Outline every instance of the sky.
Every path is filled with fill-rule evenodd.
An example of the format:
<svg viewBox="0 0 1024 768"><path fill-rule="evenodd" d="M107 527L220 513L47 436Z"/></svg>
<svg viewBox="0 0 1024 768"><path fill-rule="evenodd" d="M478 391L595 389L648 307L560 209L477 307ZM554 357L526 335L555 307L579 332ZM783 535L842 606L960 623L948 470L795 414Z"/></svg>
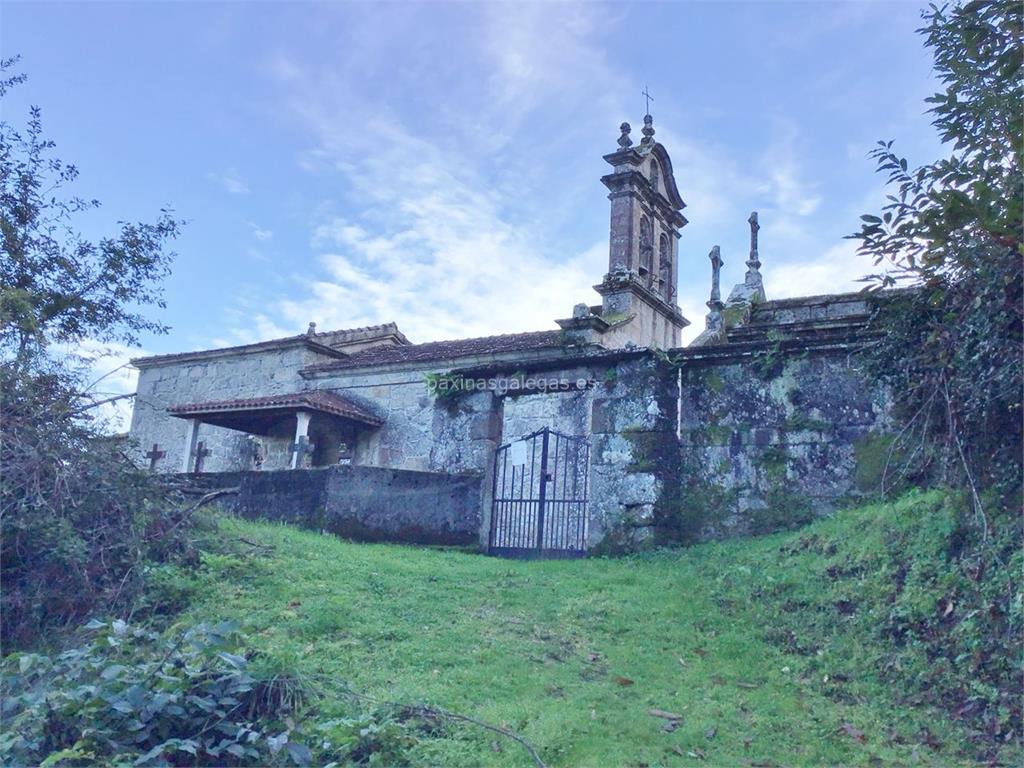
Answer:
<svg viewBox="0 0 1024 768"><path fill-rule="evenodd" d="M322 330L394 322L414 342L553 328L579 302L600 303L592 288L608 270L608 205L603 155L615 150L621 121L631 122L638 142L648 87L656 136L670 153L688 221L680 239L679 303L691 324L684 342L702 330L710 282L709 249L721 245L724 291L744 277L750 211L759 211L759 250L769 299L855 289L872 267L843 236L857 229L860 214L878 211L885 191L868 153L879 139L892 139L913 164L935 160L940 149L922 100L938 89L918 29L921 2L370 3L21 3L0 3L0 53L18 55L29 80L4 97L2 119L23 126L29 105L38 105L58 156L81 170L73 191L104 206L78 223L85 237L98 238L115 231L119 220L151 221L167 206L186 222L166 290L167 309L149 313L172 328L168 336L146 335L137 350L114 345L97 365L107 392L133 391L133 372L121 367L130 356L204 349L302 333L312 320ZM114 412L113 428L123 427L124 408Z"/></svg>

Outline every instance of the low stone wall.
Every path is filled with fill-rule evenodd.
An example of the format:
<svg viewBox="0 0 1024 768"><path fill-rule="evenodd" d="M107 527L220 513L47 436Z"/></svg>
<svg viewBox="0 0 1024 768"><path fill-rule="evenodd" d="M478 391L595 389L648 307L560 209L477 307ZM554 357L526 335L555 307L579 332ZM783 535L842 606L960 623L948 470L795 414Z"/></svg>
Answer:
<svg viewBox="0 0 1024 768"><path fill-rule="evenodd" d="M681 400L680 441L683 503L689 493L709 512L707 519L691 521L700 538L717 538L767 532L797 525L878 491L887 448L891 440L890 401L884 388L865 374L857 345L832 345L818 349L796 345L790 348L768 345L752 354L724 352L686 361L681 374Z"/></svg>
<svg viewBox="0 0 1024 768"><path fill-rule="evenodd" d="M186 477L198 488L213 489L239 485L239 494L223 497L222 506L243 517L284 522L357 540L469 546L477 544L480 525L481 476L477 475L454 475L362 466L336 466L322 469L200 474Z"/></svg>

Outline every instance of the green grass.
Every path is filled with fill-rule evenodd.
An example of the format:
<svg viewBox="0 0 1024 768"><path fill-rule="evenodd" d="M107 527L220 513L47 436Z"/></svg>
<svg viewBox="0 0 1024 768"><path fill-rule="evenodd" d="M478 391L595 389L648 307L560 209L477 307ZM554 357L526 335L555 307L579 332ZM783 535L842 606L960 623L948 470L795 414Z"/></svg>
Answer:
<svg viewBox="0 0 1024 768"><path fill-rule="evenodd" d="M305 672L328 676L374 698L430 704L514 729L533 744L550 766L748 765L961 764L967 738L933 709L900 705L892 687L877 678L870 653L857 651L862 635L842 630L843 613L827 616L828 603L810 607L817 593L832 601L824 572L829 557L802 543L831 535L848 538L861 521L826 520L800 532L620 559L520 562L450 551L351 543L315 533L225 518L218 535L234 553L206 556L197 599L183 620L237 618L251 631L253 646ZM472 726L456 726L443 738L423 737L409 754L417 765L530 765L526 752L512 742ZM652 707L683 715L676 731L662 730L667 721L647 713ZM321 704L326 716L347 711L352 702L338 698ZM825 636L819 626L824 618L839 627ZM786 610L806 613L797 621ZM240 539L267 546L253 548Z"/></svg>

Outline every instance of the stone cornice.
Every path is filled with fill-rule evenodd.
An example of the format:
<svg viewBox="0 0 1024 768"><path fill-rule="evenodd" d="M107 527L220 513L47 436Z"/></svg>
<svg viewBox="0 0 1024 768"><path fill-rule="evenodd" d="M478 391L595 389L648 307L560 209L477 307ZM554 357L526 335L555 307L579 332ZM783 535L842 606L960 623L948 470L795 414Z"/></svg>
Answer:
<svg viewBox="0 0 1024 768"><path fill-rule="evenodd" d="M316 341L305 334L302 335L231 347L182 353L175 353L130 359L131 366L139 369L220 358L241 356L275 350L293 348L302 346L331 358L339 359L348 358L348 354L332 348Z"/></svg>
<svg viewBox="0 0 1024 768"><path fill-rule="evenodd" d="M683 316L681 310L677 305L670 303L657 293L643 284L636 274L629 272L620 274L608 273L603 282L593 287L596 292L603 296L622 291L630 291L664 315L679 329L686 328L691 322Z"/></svg>
<svg viewBox="0 0 1024 768"><path fill-rule="evenodd" d="M861 326L832 329L828 332L774 341L766 338L753 341L731 342L702 346L692 346L669 350L668 355L675 363L697 365L731 361L742 361L761 356L767 352L782 354L799 354L806 352L856 353L869 343L877 339L881 334Z"/></svg>

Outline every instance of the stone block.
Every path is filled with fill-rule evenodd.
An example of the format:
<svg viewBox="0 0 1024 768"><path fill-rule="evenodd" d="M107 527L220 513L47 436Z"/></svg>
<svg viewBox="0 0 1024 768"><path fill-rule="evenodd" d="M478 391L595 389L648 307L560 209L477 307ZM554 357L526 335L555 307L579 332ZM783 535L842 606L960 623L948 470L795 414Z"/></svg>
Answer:
<svg viewBox="0 0 1024 768"><path fill-rule="evenodd" d="M608 433L614 431L614 412L613 401L607 398L594 398L592 405L592 415L591 428L593 433Z"/></svg>
<svg viewBox="0 0 1024 768"><path fill-rule="evenodd" d="M491 411L473 417L470 423L469 439L500 439L501 434L502 416L496 411Z"/></svg>

